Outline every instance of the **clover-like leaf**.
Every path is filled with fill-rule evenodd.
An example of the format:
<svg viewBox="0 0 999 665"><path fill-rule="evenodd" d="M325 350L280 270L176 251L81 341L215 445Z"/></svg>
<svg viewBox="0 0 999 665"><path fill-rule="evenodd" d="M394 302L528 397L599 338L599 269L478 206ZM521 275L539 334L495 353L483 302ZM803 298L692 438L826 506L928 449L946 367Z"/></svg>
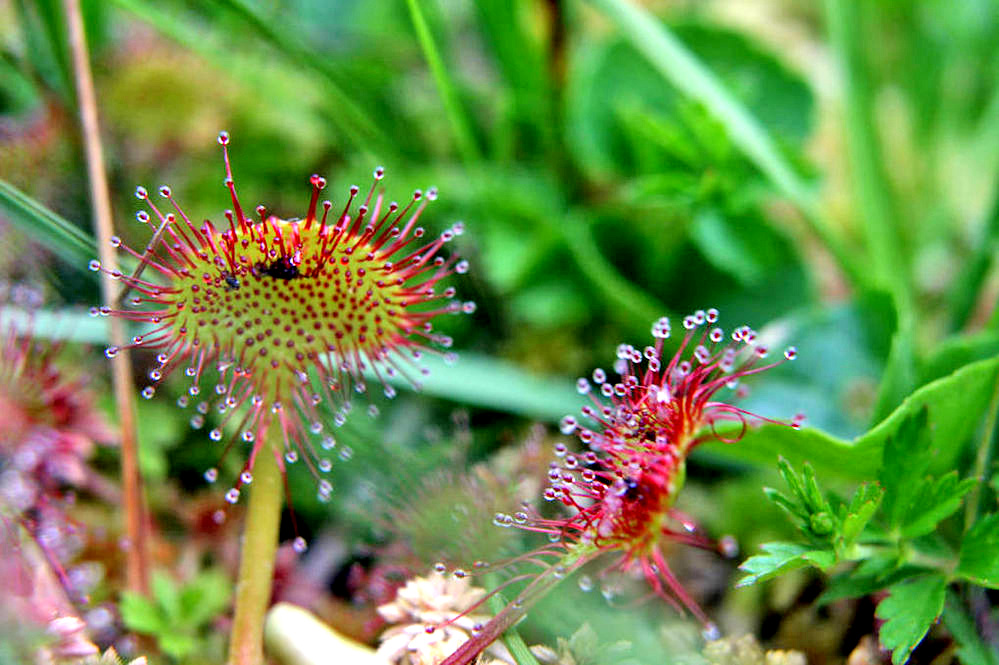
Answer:
<svg viewBox="0 0 999 665"><path fill-rule="evenodd" d="M880 642L884 648L892 651L892 665L900 665L906 662L914 649L920 643L932 624L943 611L947 581L945 577L939 574L934 574L906 580L893 585L889 588L889 595L877 605L876 617L886 620L880 630Z"/></svg>

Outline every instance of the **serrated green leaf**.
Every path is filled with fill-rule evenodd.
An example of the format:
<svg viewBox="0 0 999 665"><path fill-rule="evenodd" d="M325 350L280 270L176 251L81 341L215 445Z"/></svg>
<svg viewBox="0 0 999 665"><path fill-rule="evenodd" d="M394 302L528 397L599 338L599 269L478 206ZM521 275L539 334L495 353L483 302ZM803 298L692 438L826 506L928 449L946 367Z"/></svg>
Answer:
<svg viewBox="0 0 999 665"><path fill-rule="evenodd" d="M232 585L227 577L219 571L204 571L181 590L180 601L181 614L186 624L192 627L197 627L213 619L225 610L229 605L231 598Z"/></svg>
<svg viewBox="0 0 999 665"><path fill-rule="evenodd" d="M858 597L882 590L914 575L924 573L925 569L912 566L901 566L898 557L887 554L873 554L871 558L863 560L853 569L839 574L830 579L825 590L818 600L818 604L826 604L842 598Z"/></svg>
<svg viewBox="0 0 999 665"><path fill-rule="evenodd" d="M832 513L832 509L828 501L823 494L818 484L813 467L807 463L803 466L802 475L804 490L803 500L812 513Z"/></svg>
<svg viewBox="0 0 999 665"><path fill-rule="evenodd" d="M932 459L926 425L928 416L927 409L922 409L904 420L895 434L887 439L884 449L882 467L879 473L879 479L885 490L883 502L884 511L890 528L900 528L922 484Z"/></svg>
<svg viewBox="0 0 999 665"><path fill-rule="evenodd" d="M944 624L953 637L958 646L957 656L962 665L999 665L999 651L985 643L980 634L975 622L964 610L959 599L952 593L948 595L942 618Z"/></svg>
<svg viewBox="0 0 999 665"><path fill-rule="evenodd" d="M192 636L175 632L165 632L157 635L157 641L158 645L163 652L175 659L179 660L191 654L197 648L197 640Z"/></svg>
<svg viewBox="0 0 999 665"><path fill-rule="evenodd" d="M931 533L938 523L950 516L960 508L964 497L975 485L977 480L972 478L959 480L956 470L935 480L922 483L907 513L907 517L901 530L901 537L910 539Z"/></svg>
<svg viewBox="0 0 999 665"><path fill-rule="evenodd" d="M780 455L777 462L778 471L793 495L793 497L801 501L805 495L803 484L797 473L787 459Z"/></svg>
<svg viewBox="0 0 999 665"><path fill-rule="evenodd" d="M177 583L167 574L161 571L155 571L152 576L152 594L157 604L161 609L167 622L172 624L181 618L180 595Z"/></svg>
<svg viewBox="0 0 999 665"><path fill-rule="evenodd" d="M964 579L989 588L999 588L999 513L993 513L982 518L965 534L961 546L958 565L955 574Z"/></svg>
<svg viewBox="0 0 999 665"><path fill-rule="evenodd" d="M855 493L849 505L841 522L840 535L843 547L849 547L855 543L879 507L884 491L878 486L864 483Z"/></svg>
<svg viewBox="0 0 999 665"><path fill-rule="evenodd" d="M799 503L789 498L777 490L765 487L763 490L764 494L769 500L782 509L791 517L800 520L808 520L808 514Z"/></svg>
<svg viewBox="0 0 999 665"><path fill-rule="evenodd" d="M123 622L128 629L136 632L150 634L157 634L165 628L166 623L158 607L153 602L142 595L134 592L124 591L119 606Z"/></svg>
<svg viewBox="0 0 999 665"><path fill-rule="evenodd" d="M900 665L906 661L916 646L920 643L932 624L943 611L947 581L942 575L935 574L915 579L906 580L890 587L888 596L877 605L876 616L885 621L880 630L879 635L882 647L892 651L892 665Z"/></svg>
<svg viewBox="0 0 999 665"><path fill-rule="evenodd" d="M742 563L738 568L748 574L738 582L737 586L747 586L774 577L779 574L809 565L825 570L834 564L836 560L835 554L829 550L815 549L805 545L783 542L772 542L760 546L766 554L754 555Z"/></svg>

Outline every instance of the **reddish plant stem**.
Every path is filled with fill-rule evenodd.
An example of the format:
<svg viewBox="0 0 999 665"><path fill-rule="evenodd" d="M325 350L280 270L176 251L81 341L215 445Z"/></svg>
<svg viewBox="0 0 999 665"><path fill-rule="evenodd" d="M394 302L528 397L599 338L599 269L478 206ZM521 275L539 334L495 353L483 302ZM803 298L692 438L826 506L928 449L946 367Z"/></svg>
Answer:
<svg viewBox="0 0 999 665"><path fill-rule="evenodd" d="M126 553L126 588L139 593L149 593L147 527L141 478L138 463L134 394L131 362L128 352L121 351L112 361L112 381L121 435L121 469L124 499L127 544ZM100 263L110 271L117 269L117 258L110 244L113 224L109 191L104 165L103 149L100 137L96 100L79 0L64 0L83 139ZM110 318L110 342L121 349L127 344L123 321L118 318ZM107 280L101 280L103 300L108 303L116 301L113 285Z"/></svg>
<svg viewBox="0 0 999 665"><path fill-rule="evenodd" d="M551 566L540 573L523 591L518 597L495 616L475 635L444 660L440 665L470 665L493 642L525 616L528 610L552 588L593 558L596 552L580 557L571 563L563 564L564 575L556 576L556 566Z"/></svg>

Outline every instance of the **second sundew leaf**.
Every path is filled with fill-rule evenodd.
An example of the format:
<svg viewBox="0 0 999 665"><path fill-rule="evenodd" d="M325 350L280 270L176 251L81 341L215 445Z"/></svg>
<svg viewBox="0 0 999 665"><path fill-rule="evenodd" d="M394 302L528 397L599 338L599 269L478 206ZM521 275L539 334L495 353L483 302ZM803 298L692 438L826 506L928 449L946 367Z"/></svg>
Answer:
<svg viewBox="0 0 999 665"><path fill-rule="evenodd" d="M965 535L961 545L958 565L955 571L956 576L979 585L991 588L999 588L999 538L999 513L992 513L979 520Z"/></svg>
<svg viewBox="0 0 999 665"><path fill-rule="evenodd" d="M932 624L943 611L947 581L943 575L933 574L918 578L902 581L890 587L888 596L877 605L876 616L885 621L880 630L880 642L882 647L892 651L892 665L900 665L906 662L912 652L925 636Z"/></svg>

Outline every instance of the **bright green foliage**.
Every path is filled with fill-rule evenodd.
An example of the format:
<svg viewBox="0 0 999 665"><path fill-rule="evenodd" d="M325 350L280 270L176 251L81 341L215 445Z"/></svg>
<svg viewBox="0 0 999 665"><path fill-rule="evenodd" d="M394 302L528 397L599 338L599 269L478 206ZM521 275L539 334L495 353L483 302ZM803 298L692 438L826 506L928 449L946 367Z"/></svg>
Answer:
<svg viewBox="0 0 999 665"><path fill-rule="evenodd" d="M907 660L911 653L927 633L931 625L943 610L947 580L943 575L934 574L898 583L889 588L889 595L877 606L876 617L886 620L880 631L881 643L883 647L892 651L892 661L894 665L899 665Z"/></svg>
<svg viewBox="0 0 999 665"><path fill-rule="evenodd" d="M876 511L881 500L882 490L874 485L864 484L859 487L849 503L834 505L823 494L817 483L812 467L806 464L801 475L797 474L786 460L781 459L778 464L781 474L791 491L791 495L787 496L771 488L764 488L766 496L790 515L798 528L814 547L833 550L838 558L850 558L849 552Z"/></svg>
<svg viewBox="0 0 999 665"><path fill-rule="evenodd" d="M943 623L953 636L959 647L956 654L961 663L972 665L999 665L999 654L985 643L975 622L964 610L953 594L949 594L942 617Z"/></svg>
<svg viewBox="0 0 999 665"><path fill-rule="evenodd" d="M826 570L835 563L835 555L829 550L816 549L806 546L790 543L777 542L764 544L762 548L767 554L753 556L741 565L740 569L749 574L737 584L743 587L810 564Z"/></svg>
<svg viewBox="0 0 999 665"><path fill-rule="evenodd" d="M954 574L964 579L989 588L999 588L999 513L992 513L978 521L966 535L961 546L958 566Z"/></svg>
<svg viewBox="0 0 999 665"><path fill-rule="evenodd" d="M933 460L935 451L930 444L927 422L928 411L924 409L904 422L895 436L888 440L885 446L882 468L879 479L885 491L884 508L888 528L896 531L904 538L913 538L930 533L938 523L955 512L961 505L962 498L976 484L974 479L958 480L956 472L951 472L935 479L928 478L927 473Z"/></svg>
<svg viewBox="0 0 999 665"><path fill-rule="evenodd" d="M124 592L120 607L124 623L130 630L153 636L162 652L179 661L191 655L203 641L204 636L212 621L229 606L232 584L220 571L205 571L186 584L180 585L164 572L154 574L152 582L152 594L150 598L131 592Z"/></svg>
<svg viewBox="0 0 999 665"><path fill-rule="evenodd" d="M798 472L783 458L777 466L789 489L788 493L766 488L765 494L788 514L806 542L802 544L781 542L762 545L765 553L751 557L740 566L748 574L739 584L751 584L809 564L825 572L838 563L853 562L857 565L833 578L821 601L825 603L838 598L860 596L887 589L890 594L878 605L877 616L886 620L880 632L881 645L891 651L895 665L905 662L943 610L947 584L961 580L993 588L999 585L999 513L984 517L967 532L957 546L947 542L941 523L960 509L965 495L975 486L976 479L959 480L956 470L938 475L931 473L939 451L928 428L928 410L924 408L904 419L885 443L878 484L862 483L848 503L834 500L821 490L810 464Z"/></svg>

